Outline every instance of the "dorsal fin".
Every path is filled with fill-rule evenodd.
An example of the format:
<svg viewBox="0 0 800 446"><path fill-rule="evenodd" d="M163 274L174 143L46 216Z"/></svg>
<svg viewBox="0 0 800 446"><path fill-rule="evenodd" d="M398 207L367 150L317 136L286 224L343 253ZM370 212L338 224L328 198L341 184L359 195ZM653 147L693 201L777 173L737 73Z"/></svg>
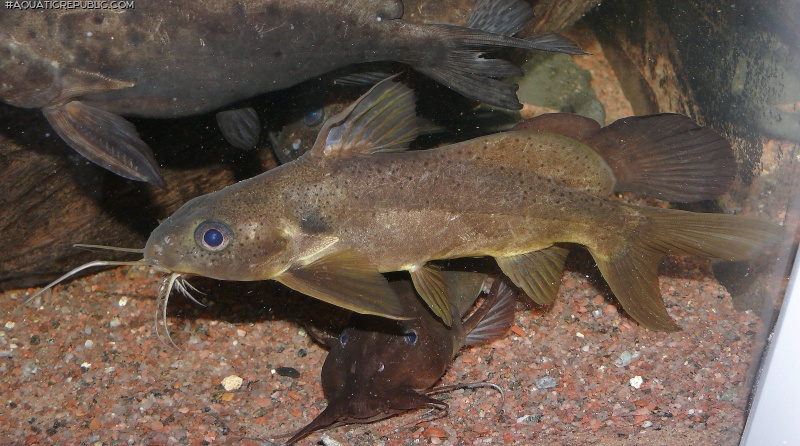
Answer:
<svg viewBox="0 0 800 446"><path fill-rule="evenodd" d="M369 154L379 152L401 151L408 149L408 144L418 136L417 118L415 112L415 98L412 90L403 84L394 81L395 75L378 83L346 109L326 121L313 147L309 152L313 156L340 156L350 153Z"/></svg>

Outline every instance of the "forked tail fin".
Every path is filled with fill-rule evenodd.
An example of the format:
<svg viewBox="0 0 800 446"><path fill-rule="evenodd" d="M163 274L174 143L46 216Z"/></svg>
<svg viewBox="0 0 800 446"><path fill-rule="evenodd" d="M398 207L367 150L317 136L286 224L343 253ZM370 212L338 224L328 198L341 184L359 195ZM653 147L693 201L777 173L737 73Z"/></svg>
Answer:
<svg viewBox="0 0 800 446"><path fill-rule="evenodd" d="M625 238L626 243L602 253L595 249L590 250L602 274L626 312L645 327L659 331L676 331L680 329L668 314L660 292L658 278L658 266L664 255L693 255L731 260L742 260L752 258L779 240L783 233L783 228L770 223L744 217L722 214L695 213L668 209L636 207L637 211L645 218L640 226Z"/></svg>
<svg viewBox="0 0 800 446"><path fill-rule="evenodd" d="M483 58L486 52L507 48L550 51L572 54L586 54L574 41L558 34L535 35L524 39L510 37L532 18L532 8L523 0L477 0L468 24L469 28L446 25L429 25L446 45L446 53L431 63L425 64L411 64L414 68L465 96L490 105L516 110L522 107L516 95L517 85L498 78L517 77L523 74L522 70L508 61L501 59Z"/></svg>

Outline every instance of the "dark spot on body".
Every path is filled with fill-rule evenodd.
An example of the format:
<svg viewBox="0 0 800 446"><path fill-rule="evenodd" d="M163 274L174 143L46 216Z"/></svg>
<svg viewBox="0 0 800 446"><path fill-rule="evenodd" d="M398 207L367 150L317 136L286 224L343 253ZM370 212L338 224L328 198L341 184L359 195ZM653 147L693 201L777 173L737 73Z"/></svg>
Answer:
<svg viewBox="0 0 800 446"><path fill-rule="evenodd" d="M30 29L28 32L28 36L32 39L36 39L37 35L36 31L34 29Z"/></svg>
<svg viewBox="0 0 800 446"><path fill-rule="evenodd" d="M306 233L316 234L328 231L330 228L328 225L316 210L309 210L302 214L299 224L302 231Z"/></svg>
<svg viewBox="0 0 800 446"><path fill-rule="evenodd" d="M98 25L102 24L104 22L105 18L105 16L101 13L96 13L93 18L93 22Z"/></svg>
<svg viewBox="0 0 800 446"><path fill-rule="evenodd" d="M279 58L283 56L283 52L281 51L275 51L273 54L273 55L275 58Z"/></svg>

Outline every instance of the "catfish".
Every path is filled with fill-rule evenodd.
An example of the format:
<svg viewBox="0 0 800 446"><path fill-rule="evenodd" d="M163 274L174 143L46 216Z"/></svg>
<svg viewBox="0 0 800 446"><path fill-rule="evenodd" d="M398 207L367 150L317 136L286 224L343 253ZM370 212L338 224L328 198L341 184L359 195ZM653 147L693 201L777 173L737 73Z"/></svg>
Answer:
<svg viewBox="0 0 800 446"><path fill-rule="evenodd" d="M446 327L416 295L412 284L405 280L391 282L390 287L400 296L412 319L392 322L376 316L354 314L347 327L332 344L321 371L321 382L328 406L307 425L294 434L286 444L291 444L318 430L353 423L370 423L418 408L447 409L447 404L430 396L436 389L430 390L444 374L453 359L464 346L482 345L502 337L514 323L516 293L499 276L491 282L490 291L481 305L462 323L463 318L484 289L487 276L479 273L461 272L442 272L453 299L453 327Z"/></svg>
<svg viewBox="0 0 800 446"><path fill-rule="evenodd" d="M586 246L617 299L630 316L649 329L671 331L679 329L667 312L658 287L658 264L665 255L694 255L734 260L751 258L776 242L783 233L781 226L741 216L699 213L619 203L605 198L613 192L633 189L669 201L696 201L717 197L729 188L737 169L730 145L712 129L698 126L686 116L667 114L625 118L601 129L596 122L566 114L546 115L542 120L521 124L521 128L429 150L405 151L418 132L413 91L389 78L380 83L345 110L327 120L313 148L297 160L186 203L152 232L144 250L144 263L170 272L173 276L198 275L224 280L276 280L305 294L357 312L395 318L407 318L405 307L389 287L383 272L408 271L419 294L446 324L453 323L447 289L434 260L494 256L503 272L536 303L548 305L554 300L562 277L565 259L572 245Z"/></svg>
<svg viewBox="0 0 800 446"><path fill-rule="evenodd" d="M485 14L474 20L476 29L447 25L419 24L402 19L403 3L399 0L256 0L245 2L230 0L176 0L166 4L152 0L138 0L131 9L68 9L8 10L0 16L0 101L19 107L40 108L58 135L85 158L123 177L166 187L151 149L139 136L133 124L122 117L172 118L209 112L265 92L282 89L330 71L353 64L386 60L404 63L468 97L496 106L519 109L515 84L497 79L522 75L520 68L503 59L486 58L485 53L507 47L584 54L574 42L557 34L538 35L523 40L496 33L530 19L532 9L522 0L481 0ZM217 116L229 140L247 149L258 139L258 119L249 108Z"/></svg>
<svg viewBox="0 0 800 446"><path fill-rule="evenodd" d="M632 189L668 201L689 202L715 198L728 190L737 170L730 144L714 131L676 113L624 118L602 128L595 121L569 114L552 114L521 123L516 129L428 150L405 151L418 134L413 91L387 78L346 109L326 121L312 149L294 161L212 193L191 199L152 232L142 252L143 259L129 264L147 265L169 274L160 293L165 301L174 283L184 290L185 276L198 275L221 280L251 281L273 279L307 295L356 312L398 319L408 318L407 310L381 273L407 270L418 293L447 326L453 323L449 293L436 260L492 256L509 279L537 304L550 305L557 295L568 251L577 244L587 248L618 301L631 317L651 330L674 331L679 329L667 311L658 287L658 265L665 255L693 255L737 261L754 257L777 242L784 232L781 226L737 215L699 213L621 203L607 197L613 193ZM99 261L71 271L60 280L90 266L120 264Z"/></svg>

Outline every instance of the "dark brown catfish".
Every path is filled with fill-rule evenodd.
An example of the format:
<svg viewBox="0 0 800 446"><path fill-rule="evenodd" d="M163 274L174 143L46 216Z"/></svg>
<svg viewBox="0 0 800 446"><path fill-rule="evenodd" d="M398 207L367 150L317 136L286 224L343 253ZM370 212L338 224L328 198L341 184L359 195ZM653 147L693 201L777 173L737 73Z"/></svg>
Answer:
<svg viewBox="0 0 800 446"><path fill-rule="evenodd" d="M558 291L569 243L586 246L618 300L631 316L650 329L678 330L667 312L658 287L658 266L664 255L695 255L733 260L751 258L781 238L781 226L735 215L706 214L624 204L604 198L614 191L635 188L671 201L690 201L716 197L728 189L736 168L729 144L712 129L699 127L686 117L669 114L625 119L598 130L599 126L567 125L569 136L551 131L510 131L429 150L404 151L417 134L413 93L403 85L387 79L325 124L314 147L297 160L221 190L189 201L153 231L144 251L144 262L178 276L199 275L226 280L277 280L301 292L357 312L400 318L409 316L401 301L391 290L381 272L409 271L418 293L448 325L452 321L446 286L432 260L484 256L494 256L504 273L534 301L549 305ZM571 122L570 115L553 118Z"/></svg>
<svg viewBox="0 0 800 446"><path fill-rule="evenodd" d="M463 323L462 319L483 290L486 275L464 272L443 272L444 278L453 299L453 325L448 327L428 309L415 293L412 285L406 281L392 282L391 286L407 307L411 320L389 321L383 318L356 314L332 346L321 370L322 387L329 405L317 417L292 437L287 443L298 441L314 431L351 423L368 423L421 407L446 408L446 404L429 396L425 392L437 383L462 347L488 343L503 336L514 322L515 293L500 277L494 280L489 294L479 308Z"/></svg>
<svg viewBox="0 0 800 446"><path fill-rule="evenodd" d="M489 31L508 21L528 20L532 12L522 0L488 0L487 14L475 21L477 29L445 25L418 24L402 20L403 4L401 0L191 0L176 0L166 3L150 0L137 0L130 9L6 9L0 17L0 100L19 107L40 108L57 133L76 150L94 162L126 178L164 185L151 150L139 137L133 125L120 116L160 118L192 115L210 111L263 92L285 88L326 72L355 63L386 60L402 62L469 97L502 107L519 108L515 84L495 79L520 75L520 69L506 60L483 58L485 52L508 47L582 53L575 43L559 35L542 35L522 40ZM224 128L233 128L232 141L252 142L253 114L245 109L232 119L224 114L219 117Z"/></svg>

